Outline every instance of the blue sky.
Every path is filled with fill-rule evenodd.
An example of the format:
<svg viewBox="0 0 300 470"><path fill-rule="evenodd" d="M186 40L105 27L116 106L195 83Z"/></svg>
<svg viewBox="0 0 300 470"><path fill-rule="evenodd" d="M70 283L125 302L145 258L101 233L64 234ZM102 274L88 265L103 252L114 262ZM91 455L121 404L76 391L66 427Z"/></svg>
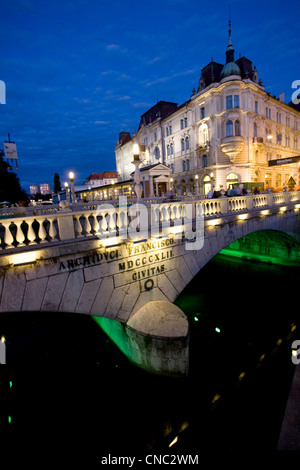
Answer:
<svg viewBox="0 0 300 470"><path fill-rule="evenodd" d="M71 169L75 172L77 183L81 183L92 171L115 170L114 147L120 131L133 131L138 128L141 115L158 100L174 101L180 104L190 98L193 87L197 88L201 70L212 59L224 64L228 35L228 21L229 1L200 2L196 0L154 0L147 2L132 0L74 0L70 1L48 0L0 0L0 79L6 83L6 105L0 105L0 149L9 132L17 144L20 168L17 172L24 189L28 190L31 183L53 182L54 172L59 172L62 183ZM244 2L231 0L232 36L236 59L241 54L252 60L267 91L277 96L284 91L286 103L291 100L292 82L300 79L300 37L298 29L300 6L299 1L291 1L285 5L280 1L258 1Z"/></svg>

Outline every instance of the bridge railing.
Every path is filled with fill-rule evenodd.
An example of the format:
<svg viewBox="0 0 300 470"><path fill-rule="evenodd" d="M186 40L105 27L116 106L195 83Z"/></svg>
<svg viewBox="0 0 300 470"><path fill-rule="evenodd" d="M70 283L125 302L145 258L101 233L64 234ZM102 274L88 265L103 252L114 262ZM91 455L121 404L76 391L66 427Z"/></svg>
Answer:
<svg viewBox="0 0 300 470"><path fill-rule="evenodd" d="M125 233L128 226L136 216L131 206L120 208L105 204L90 204L87 209L87 205L76 205L76 210L68 210L62 211L55 207L52 211L45 207L45 212L36 214L17 211L11 211L0 218L0 249L5 250L15 249L30 245L51 244L65 240L70 240L86 238L97 236L101 239L117 236L121 233ZM300 202L300 191L277 193L228 197L222 197L215 199L201 199L189 201L167 201L161 202L161 199L156 198L151 201L156 203L147 206L148 220L152 220L156 225L169 224L173 226L179 226L184 223L184 219L192 214L192 218L200 215L206 218L223 217L227 215L255 210L262 208ZM192 211L188 212L189 207Z"/></svg>

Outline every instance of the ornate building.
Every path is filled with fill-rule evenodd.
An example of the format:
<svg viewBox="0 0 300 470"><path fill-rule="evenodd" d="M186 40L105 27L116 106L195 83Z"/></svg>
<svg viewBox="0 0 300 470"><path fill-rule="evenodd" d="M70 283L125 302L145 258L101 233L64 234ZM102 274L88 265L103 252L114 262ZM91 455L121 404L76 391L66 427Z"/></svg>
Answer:
<svg viewBox="0 0 300 470"><path fill-rule="evenodd" d="M284 103L284 97L276 98L265 91L255 66L245 56L235 60L231 37L231 27L229 23L229 40L226 52L226 61L225 65L212 61L202 69L197 92L194 88L191 98L181 105L172 102L160 101L142 115L138 131L132 136L127 132L121 132L115 148L117 172L121 181L130 179L133 171L133 144L138 143L140 147L141 168L150 167L158 163L171 169L172 187L178 194L200 193L205 195L212 186L217 189L226 189L232 185L241 183L253 190L257 185L260 189L268 187L280 190L293 178L298 188L299 180L299 163L280 164L285 160L299 155L300 137L300 112L293 107ZM161 189L154 185L153 190L155 194Z"/></svg>

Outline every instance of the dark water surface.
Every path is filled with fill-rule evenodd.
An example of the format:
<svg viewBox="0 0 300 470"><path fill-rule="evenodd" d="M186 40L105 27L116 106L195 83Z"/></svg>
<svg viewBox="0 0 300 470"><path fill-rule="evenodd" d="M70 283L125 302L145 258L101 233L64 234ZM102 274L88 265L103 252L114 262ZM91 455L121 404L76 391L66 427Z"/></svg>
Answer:
<svg viewBox="0 0 300 470"><path fill-rule="evenodd" d="M151 375L133 366L129 362L89 316L59 313L20 313L0 314L0 334L7 338L7 366L1 366L2 390L6 391L1 410L1 424L11 445L5 449L11 456L19 454L20 445L24 443L24 459L33 462L39 452L47 459L101 463L101 459L109 454L117 456L143 456L149 454L187 454L200 455L209 452L254 452L275 451L294 370L291 358L291 343L299 334L299 315L296 295L300 279L300 268L269 265L238 260L218 255L197 275L175 302L188 316L190 323L190 371L188 377L176 379Z"/></svg>

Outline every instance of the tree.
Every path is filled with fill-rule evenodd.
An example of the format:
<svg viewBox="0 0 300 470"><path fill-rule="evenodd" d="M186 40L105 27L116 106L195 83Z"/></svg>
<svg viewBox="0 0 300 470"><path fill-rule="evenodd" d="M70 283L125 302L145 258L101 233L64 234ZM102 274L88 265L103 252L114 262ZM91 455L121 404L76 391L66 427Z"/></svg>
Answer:
<svg viewBox="0 0 300 470"><path fill-rule="evenodd" d="M55 173L54 176L54 193L57 194L60 190L61 192L61 186L60 177L58 173Z"/></svg>
<svg viewBox="0 0 300 470"><path fill-rule="evenodd" d="M3 158L4 154L3 150L0 150L0 201L7 201L13 203L23 203L28 201L28 196L25 191L21 188L20 181L16 174L16 173L8 171L9 166L7 162L5 162Z"/></svg>

